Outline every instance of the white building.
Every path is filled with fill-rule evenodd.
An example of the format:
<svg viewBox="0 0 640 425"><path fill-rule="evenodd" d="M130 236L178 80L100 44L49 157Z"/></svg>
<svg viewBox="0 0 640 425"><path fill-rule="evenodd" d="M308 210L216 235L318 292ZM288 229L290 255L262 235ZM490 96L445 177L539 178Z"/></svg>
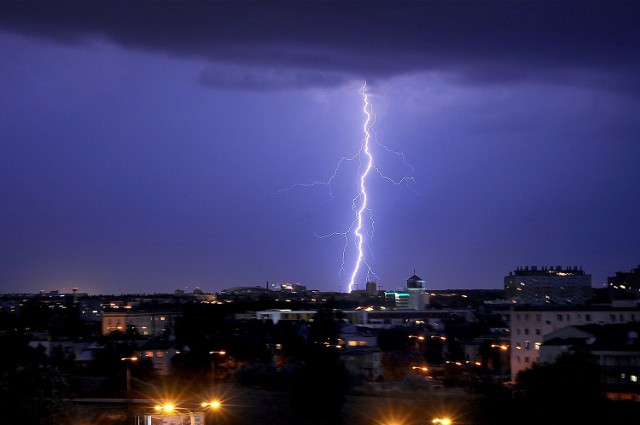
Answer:
<svg viewBox="0 0 640 425"><path fill-rule="evenodd" d="M611 305L573 307L575 306L514 306L511 311L510 348L511 357L510 361L512 381L515 381L518 372L527 369L539 360L540 347L543 342L544 337L550 333L569 326L593 324L610 324L640 321L640 307L636 305L619 305L615 303Z"/></svg>

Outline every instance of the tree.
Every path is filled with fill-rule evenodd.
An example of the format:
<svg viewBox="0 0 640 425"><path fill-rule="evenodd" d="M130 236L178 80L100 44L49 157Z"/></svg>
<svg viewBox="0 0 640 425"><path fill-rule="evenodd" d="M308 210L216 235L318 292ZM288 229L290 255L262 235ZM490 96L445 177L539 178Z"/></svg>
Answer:
<svg viewBox="0 0 640 425"><path fill-rule="evenodd" d="M544 420L547 424L582 423L603 423L602 413L604 400L600 378L600 367L593 357L586 351L578 350L564 352L558 357L555 362L547 364L536 364L531 368L518 373L516 387L516 391L520 399L535 406L545 406L546 409L532 409L532 418L535 422Z"/></svg>

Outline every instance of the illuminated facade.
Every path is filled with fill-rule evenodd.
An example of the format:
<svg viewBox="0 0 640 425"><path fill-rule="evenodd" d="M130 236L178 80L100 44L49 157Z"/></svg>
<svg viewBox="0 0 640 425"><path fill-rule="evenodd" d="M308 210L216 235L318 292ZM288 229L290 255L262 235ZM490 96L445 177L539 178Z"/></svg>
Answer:
<svg viewBox="0 0 640 425"><path fill-rule="evenodd" d="M102 316L102 334L107 335L113 332L134 332L141 336L164 336L173 335L173 331L175 326L175 321L179 314L174 312L104 312Z"/></svg>
<svg viewBox="0 0 640 425"><path fill-rule="evenodd" d="M172 367L171 358L178 353L172 341L146 341L139 349L137 353L138 358L149 359L151 362L156 373L161 376L166 376L172 374Z"/></svg>
<svg viewBox="0 0 640 425"><path fill-rule="evenodd" d="M556 304L563 305L568 304L581 305L590 300L592 296L591 275L585 273L581 268L575 267L564 268L560 266L554 267L519 267L504 278L505 297L513 303L535 305Z"/></svg>

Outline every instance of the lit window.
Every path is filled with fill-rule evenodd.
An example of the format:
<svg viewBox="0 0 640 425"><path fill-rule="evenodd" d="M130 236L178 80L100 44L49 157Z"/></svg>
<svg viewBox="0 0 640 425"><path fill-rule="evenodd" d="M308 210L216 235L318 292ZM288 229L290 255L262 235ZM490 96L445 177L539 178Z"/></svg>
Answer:
<svg viewBox="0 0 640 425"><path fill-rule="evenodd" d="M154 352L152 351L145 351L144 356L147 357L154 357Z"/></svg>

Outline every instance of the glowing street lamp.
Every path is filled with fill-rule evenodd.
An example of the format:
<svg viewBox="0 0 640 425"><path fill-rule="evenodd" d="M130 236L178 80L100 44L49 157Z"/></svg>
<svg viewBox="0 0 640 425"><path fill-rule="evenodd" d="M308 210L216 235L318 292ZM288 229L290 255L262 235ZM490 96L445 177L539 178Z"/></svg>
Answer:
<svg viewBox="0 0 640 425"><path fill-rule="evenodd" d="M450 418L443 418L437 417L432 420L432 423L438 425L452 425L452 422Z"/></svg>
<svg viewBox="0 0 640 425"><path fill-rule="evenodd" d="M178 407L170 403L159 405L154 406L155 411L168 416L174 415L179 416L183 415L182 411L186 412L189 416L190 420L190 425L196 425L195 414L190 410L182 407Z"/></svg>
<svg viewBox="0 0 640 425"><path fill-rule="evenodd" d="M213 401L206 402L202 402L201 405L204 408L209 408L213 410L219 410L222 404L219 400L211 400Z"/></svg>

